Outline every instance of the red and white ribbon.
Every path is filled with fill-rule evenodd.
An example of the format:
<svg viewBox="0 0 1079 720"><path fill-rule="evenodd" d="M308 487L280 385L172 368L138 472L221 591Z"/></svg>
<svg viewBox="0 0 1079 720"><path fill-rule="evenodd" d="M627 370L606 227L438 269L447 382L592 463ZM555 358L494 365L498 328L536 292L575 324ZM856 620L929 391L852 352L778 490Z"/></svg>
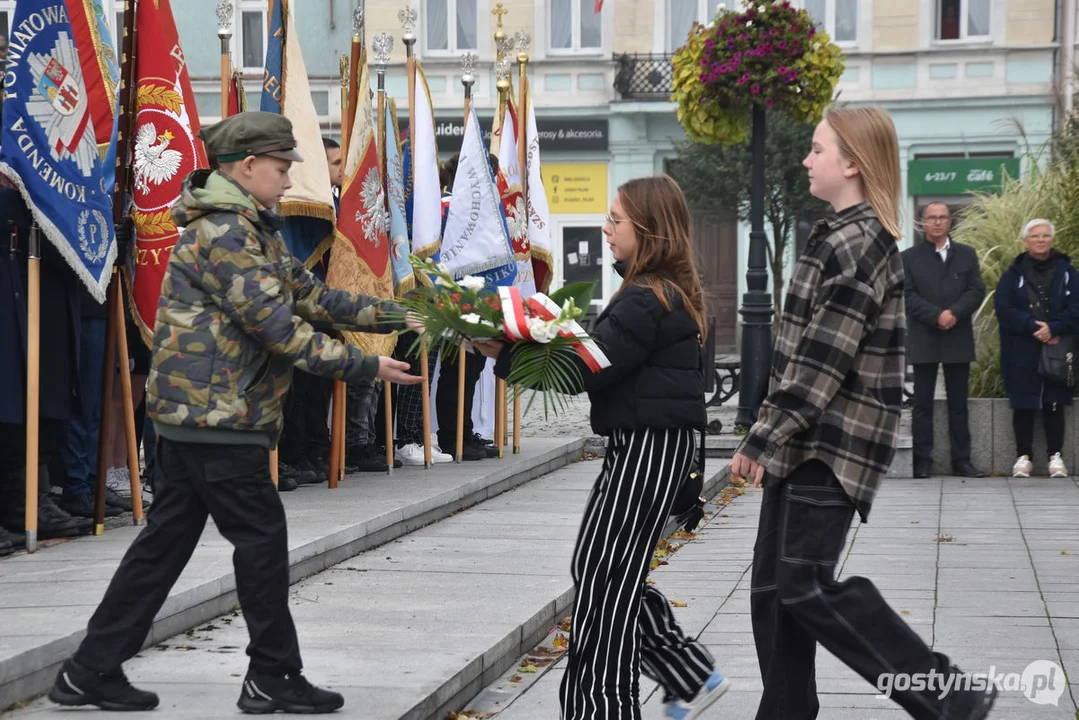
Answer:
<svg viewBox="0 0 1079 720"><path fill-rule="evenodd" d="M528 327L522 299L518 287L498 287L503 315L503 321L504 331L508 337L514 341L523 340L533 341Z"/></svg>
<svg viewBox="0 0 1079 720"><path fill-rule="evenodd" d="M503 325L507 337L514 341L535 341L529 330L525 310L526 305L532 316L550 322L558 319L562 309L544 293L536 293L527 300L522 300L518 287L499 287L499 295L503 312ZM578 339L572 346L594 373L610 366L611 362L577 322L571 321L568 328L558 331L562 337Z"/></svg>

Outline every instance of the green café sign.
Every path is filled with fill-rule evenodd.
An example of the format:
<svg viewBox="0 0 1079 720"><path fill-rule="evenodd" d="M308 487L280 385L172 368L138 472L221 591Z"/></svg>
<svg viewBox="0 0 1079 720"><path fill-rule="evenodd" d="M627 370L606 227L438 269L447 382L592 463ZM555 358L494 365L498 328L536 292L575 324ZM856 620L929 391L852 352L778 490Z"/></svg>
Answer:
<svg viewBox="0 0 1079 720"><path fill-rule="evenodd" d="M998 190L1002 182L1004 173L1013 178L1019 177L1019 160L1015 158L954 158L915 159L908 162L908 195L913 196L930 196L957 195L975 191L992 192Z"/></svg>

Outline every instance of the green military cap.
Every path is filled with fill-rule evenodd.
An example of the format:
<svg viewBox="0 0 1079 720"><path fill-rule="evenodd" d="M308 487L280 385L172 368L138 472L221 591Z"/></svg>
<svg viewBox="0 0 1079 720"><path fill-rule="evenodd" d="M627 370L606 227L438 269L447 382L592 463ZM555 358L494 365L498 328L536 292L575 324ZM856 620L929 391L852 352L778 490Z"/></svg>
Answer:
<svg viewBox="0 0 1079 720"><path fill-rule="evenodd" d="M237 161L253 155L268 155L301 163L303 159L295 150L297 143L293 134L292 123L285 117L279 114L257 111L247 111L232 116L200 130L199 135L205 143L208 151L220 163Z"/></svg>

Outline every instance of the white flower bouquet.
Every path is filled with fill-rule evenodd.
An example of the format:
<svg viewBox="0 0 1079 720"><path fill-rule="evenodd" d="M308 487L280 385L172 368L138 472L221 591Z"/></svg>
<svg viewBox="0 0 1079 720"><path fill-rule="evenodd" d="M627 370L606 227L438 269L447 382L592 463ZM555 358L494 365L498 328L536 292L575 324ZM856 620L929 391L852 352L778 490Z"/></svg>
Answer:
<svg viewBox="0 0 1079 720"><path fill-rule="evenodd" d="M413 350L422 344L446 357L473 340L499 340L511 343L510 370L506 380L511 386L531 389L543 393L545 411L553 405L562 406L557 395L578 393L583 389L581 365L595 373L611 364L595 342L578 323L592 299L595 283L573 283L547 295L538 293L527 299L522 298L516 287L500 287L497 292L487 288L483 278L471 276L455 279L441 264L411 256L410 263L433 280L432 286L418 288L399 302L409 314L423 323L426 330L414 343Z"/></svg>

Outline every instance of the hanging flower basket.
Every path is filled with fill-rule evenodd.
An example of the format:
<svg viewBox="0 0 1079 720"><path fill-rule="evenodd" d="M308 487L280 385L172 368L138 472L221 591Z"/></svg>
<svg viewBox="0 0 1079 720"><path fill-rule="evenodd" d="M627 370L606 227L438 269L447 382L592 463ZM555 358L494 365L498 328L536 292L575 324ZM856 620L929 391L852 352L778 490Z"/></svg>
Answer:
<svg viewBox="0 0 1079 720"><path fill-rule="evenodd" d="M723 5L710 25L694 24L685 45L673 57L673 101L678 103L677 116L691 140L702 143L738 144L746 140L752 109L756 105L783 112L796 121L816 124L834 98L835 88L844 70L842 53L825 32L817 31L811 18L804 10L793 8L789 1L749 2L741 12L725 10Z"/></svg>

